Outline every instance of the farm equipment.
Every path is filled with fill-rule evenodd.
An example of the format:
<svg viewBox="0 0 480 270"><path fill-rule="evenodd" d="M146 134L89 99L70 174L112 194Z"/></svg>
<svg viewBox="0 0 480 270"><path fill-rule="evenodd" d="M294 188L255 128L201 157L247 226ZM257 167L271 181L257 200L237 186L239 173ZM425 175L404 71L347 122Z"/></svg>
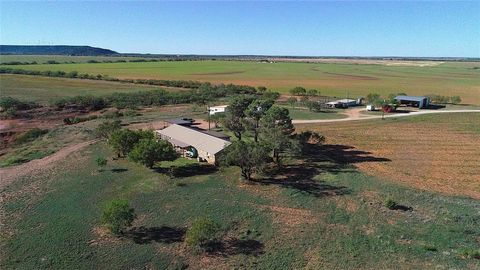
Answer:
<svg viewBox="0 0 480 270"><path fill-rule="evenodd" d="M395 111L396 111L397 106L394 104L385 104L383 105L382 106L382 111L385 113L391 113Z"/></svg>

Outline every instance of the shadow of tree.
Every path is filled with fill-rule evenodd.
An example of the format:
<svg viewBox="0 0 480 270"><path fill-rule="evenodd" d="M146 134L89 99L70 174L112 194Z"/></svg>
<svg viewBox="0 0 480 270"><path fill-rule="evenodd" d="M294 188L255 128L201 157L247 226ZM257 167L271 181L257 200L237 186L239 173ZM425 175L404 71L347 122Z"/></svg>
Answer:
<svg viewBox="0 0 480 270"><path fill-rule="evenodd" d="M313 161L318 158L323 156L327 156L332 159L337 163L344 164L350 164L368 162L387 162L392 161L388 158L376 157L372 156L371 152L364 151L355 149L355 147L351 146L342 145L334 144L327 144L320 146L315 146L309 149L308 160Z"/></svg>
<svg viewBox="0 0 480 270"><path fill-rule="evenodd" d="M214 241L207 244L203 247L209 255L220 256L226 257L229 256L241 254L246 255L256 256L260 255L264 253L264 244L256 240L250 239L245 240L234 238L223 241Z"/></svg>
<svg viewBox="0 0 480 270"><path fill-rule="evenodd" d="M170 175L172 177L187 177L199 175L204 175L213 173L217 171L218 169L216 166L204 164L194 163L193 164L189 164L181 166L173 166L169 168L158 167L154 169L156 172Z"/></svg>
<svg viewBox="0 0 480 270"><path fill-rule="evenodd" d="M147 228L142 226L143 227L135 227L123 233L124 238L132 239L135 243L140 244L148 244L152 242L171 243L184 241L183 240L186 230L183 228L174 228L166 226L158 227L151 227Z"/></svg>
<svg viewBox="0 0 480 270"><path fill-rule="evenodd" d="M270 173L271 176L255 180L257 183L269 185L273 184L295 189L317 197L349 194L350 190L344 186L336 186L314 178L321 173L331 173L335 174L345 172L354 172L355 168L352 165L356 163L367 162L388 162L390 159L371 156L371 152L356 150L353 146L337 145L316 145L312 144L307 147L301 158L297 159L297 163L284 166L280 168L274 173Z"/></svg>
<svg viewBox="0 0 480 270"><path fill-rule="evenodd" d="M111 172L115 173L119 173L128 171L128 169L122 168L113 168L115 169L111 169Z"/></svg>

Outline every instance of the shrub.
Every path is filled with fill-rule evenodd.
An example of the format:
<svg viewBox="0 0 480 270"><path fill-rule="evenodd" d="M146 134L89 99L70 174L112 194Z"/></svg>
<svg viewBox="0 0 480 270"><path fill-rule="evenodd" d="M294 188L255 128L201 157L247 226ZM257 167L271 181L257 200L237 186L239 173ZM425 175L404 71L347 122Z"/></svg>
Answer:
<svg viewBox="0 0 480 270"><path fill-rule="evenodd" d="M48 132L48 130L44 129L35 128L33 129L28 131L24 133L16 138L15 143L20 144L32 141L36 139L37 138L42 136Z"/></svg>
<svg viewBox="0 0 480 270"><path fill-rule="evenodd" d="M187 231L185 240L187 244L191 246L202 247L216 240L220 231L220 225L211 219L209 218L199 218L193 222L191 228Z"/></svg>
<svg viewBox="0 0 480 270"><path fill-rule="evenodd" d="M393 210L397 205L397 204L392 198L388 197L385 201L384 203L385 207L386 207L391 210Z"/></svg>
<svg viewBox="0 0 480 270"><path fill-rule="evenodd" d="M451 103L456 104L462 103L461 102L462 100L460 96L452 96L451 99Z"/></svg>
<svg viewBox="0 0 480 270"><path fill-rule="evenodd" d="M130 227L136 216L134 212L134 209L130 207L129 202L126 200L115 199L117 200L113 200L106 204L103 210L101 219L103 224L114 234L121 234L125 228Z"/></svg>
<svg viewBox="0 0 480 270"><path fill-rule="evenodd" d="M106 161L108 160L102 157L98 157L96 160L97 165L98 167L103 169L107 164L108 161Z"/></svg>
<svg viewBox="0 0 480 270"><path fill-rule="evenodd" d="M467 248L460 250L460 255L465 258L472 259L479 259L480 261L480 249Z"/></svg>
<svg viewBox="0 0 480 270"><path fill-rule="evenodd" d="M98 125L99 126L95 129L95 133L98 138L108 139L113 132L120 129L121 127L121 122L120 120L116 120L114 121L106 121Z"/></svg>

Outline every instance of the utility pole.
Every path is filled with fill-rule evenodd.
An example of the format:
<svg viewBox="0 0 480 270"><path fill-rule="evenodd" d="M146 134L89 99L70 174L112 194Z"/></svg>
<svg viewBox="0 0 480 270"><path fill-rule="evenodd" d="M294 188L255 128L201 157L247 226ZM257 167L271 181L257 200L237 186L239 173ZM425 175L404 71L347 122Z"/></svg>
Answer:
<svg viewBox="0 0 480 270"><path fill-rule="evenodd" d="M208 125L208 130L212 129L211 128L210 119L210 107L211 106L207 105L207 111Z"/></svg>

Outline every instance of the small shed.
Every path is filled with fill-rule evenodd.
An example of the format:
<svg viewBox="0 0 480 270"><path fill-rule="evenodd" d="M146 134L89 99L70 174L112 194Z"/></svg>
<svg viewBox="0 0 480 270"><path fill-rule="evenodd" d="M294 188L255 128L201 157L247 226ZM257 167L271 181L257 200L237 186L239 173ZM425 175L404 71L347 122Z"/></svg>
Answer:
<svg viewBox="0 0 480 270"><path fill-rule="evenodd" d="M414 96L398 95L400 96L396 96L395 99L399 104L408 106L417 107L421 109L429 106L430 102L429 98L424 96Z"/></svg>
<svg viewBox="0 0 480 270"><path fill-rule="evenodd" d="M219 113L225 113L226 109L229 106L227 105L221 105L217 106L213 106L209 108L209 114L212 115Z"/></svg>

